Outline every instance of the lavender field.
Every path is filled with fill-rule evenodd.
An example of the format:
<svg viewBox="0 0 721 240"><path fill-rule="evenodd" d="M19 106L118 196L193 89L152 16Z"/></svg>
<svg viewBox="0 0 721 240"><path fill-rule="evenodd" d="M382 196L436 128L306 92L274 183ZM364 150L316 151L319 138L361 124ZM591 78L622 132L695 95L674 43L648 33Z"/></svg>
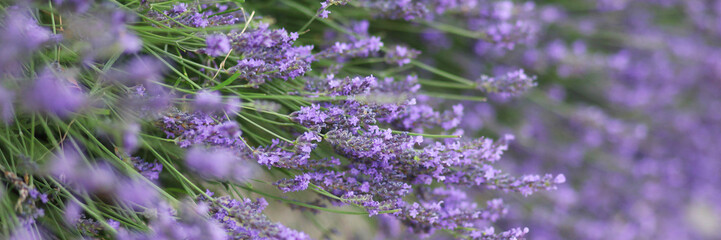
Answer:
<svg viewBox="0 0 721 240"><path fill-rule="evenodd" d="M721 1L713 0L191 0L0 0L0 239L22 240L111 239L127 240L346 239L554 239L608 240L721 239Z"/></svg>

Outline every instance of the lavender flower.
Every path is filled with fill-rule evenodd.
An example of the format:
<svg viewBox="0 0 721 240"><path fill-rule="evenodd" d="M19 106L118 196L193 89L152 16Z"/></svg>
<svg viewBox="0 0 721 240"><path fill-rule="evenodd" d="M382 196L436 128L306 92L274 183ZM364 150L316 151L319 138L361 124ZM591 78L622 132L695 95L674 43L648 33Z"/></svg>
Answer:
<svg viewBox="0 0 721 240"><path fill-rule="evenodd" d="M508 72L501 76L491 77L484 75L481 76L477 83L479 89L491 93L498 93L507 96L519 95L532 87L536 86L535 80L535 76L530 77L525 74L523 69L518 69L520 70Z"/></svg>
<svg viewBox="0 0 721 240"><path fill-rule="evenodd" d="M216 146L222 146L230 148L243 149L245 148L239 137L241 133L237 123L233 122L218 122L211 116L201 112L197 112L190 114L176 111L175 114L163 117L161 121L163 129L168 137L177 137L179 141L179 146L186 148L196 144L204 144Z"/></svg>
<svg viewBox="0 0 721 240"><path fill-rule="evenodd" d="M136 123L130 123L132 124L128 124L122 134L123 141L123 145L125 149L128 154L132 153L138 149L138 144L140 129L141 131L140 127L141 126Z"/></svg>
<svg viewBox="0 0 721 240"><path fill-rule="evenodd" d="M144 160L139 157L131 157L131 162L134 168L145 177L151 180L158 180L160 172L162 172L163 166L162 164L156 161L152 162L148 162Z"/></svg>
<svg viewBox="0 0 721 240"><path fill-rule="evenodd" d="M230 42L227 36L223 34L213 34L206 37L206 43L207 47L206 47L205 51L208 55L215 56L224 56L231 50Z"/></svg>
<svg viewBox="0 0 721 240"><path fill-rule="evenodd" d="M415 2L404 0L393 0L387 1L369 0L360 1L361 6L375 10L374 12L378 15L384 17L395 19L403 19L407 21L426 17L429 11L427 7L424 3L419 2Z"/></svg>
<svg viewBox="0 0 721 240"><path fill-rule="evenodd" d="M97 192L111 192L116 187L117 179L116 174L109 165L101 163L95 166L91 166L84 162L83 156L79 152L72 150L64 150L56 153L56 157L51 160L48 167L50 174L63 182L74 188L82 191Z"/></svg>
<svg viewBox="0 0 721 240"><path fill-rule="evenodd" d="M262 212L268 204L262 197L254 202L249 199L245 199L241 201L230 198L226 196L215 198L215 203L210 205L210 213L212 218L222 223L230 239L254 239L258 238L279 239L310 239L309 235L290 229L278 223L271 222Z"/></svg>
<svg viewBox="0 0 721 240"><path fill-rule="evenodd" d="M350 1L348 0L327 0L323 2L321 2L321 7L318 11L317 15L322 18L328 18L328 14L330 14L330 10L326 10L331 6L336 5L345 5Z"/></svg>
<svg viewBox="0 0 721 240"><path fill-rule="evenodd" d="M72 82L74 77L69 72L55 72L55 70L50 68L45 68L39 75L31 87L26 90L23 96L24 99L23 104L27 110L42 112L56 115L62 117L67 117L81 109L85 104L87 98L76 82Z"/></svg>
<svg viewBox="0 0 721 240"><path fill-rule="evenodd" d="M79 13L83 13L89 10L93 2L94 1L88 0L53 0L54 4L60 8L72 12Z"/></svg>
<svg viewBox="0 0 721 240"><path fill-rule="evenodd" d="M314 60L310 52L313 46L292 46L293 42L297 39L298 33L288 33L283 29L271 30L267 24L260 23L255 29L250 29L243 33L230 33L230 38L233 51L243 54L243 59L238 61L236 66L230 68L230 72L241 72L241 77L247 79L251 85L259 85L274 78L279 78L285 80L292 79L303 75L305 72L310 70L310 62Z"/></svg>
<svg viewBox="0 0 721 240"><path fill-rule="evenodd" d="M15 205L15 209L17 212L18 219L23 227L30 227L36 224L36 219L37 219L45 215L45 210L37 205L40 203L44 204L48 202L48 195L45 193L41 193L13 172L0 165L0 170L2 174L0 178L6 180L10 185L13 188L17 191L19 196ZM4 189L3 190L3 194L5 194Z"/></svg>
<svg viewBox="0 0 721 240"><path fill-rule="evenodd" d="M173 5L169 11L162 12L154 11L149 11L148 15L158 21L166 24L166 26L173 27L194 27L203 28L213 26L217 26L230 25L247 21L241 12L233 11L226 13L221 13L228 8L228 5L218 3L214 4L203 4L199 10L195 5L189 5L185 3L178 3Z"/></svg>
<svg viewBox="0 0 721 240"><path fill-rule="evenodd" d="M12 119L14 115L14 105L13 107L14 92L8 90L4 88L0 87L0 119L2 119L4 123L9 123Z"/></svg>
<svg viewBox="0 0 721 240"><path fill-rule="evenodd" d="M116 195L116 199L127 204L137 205L145 207L150 207L156 205L158 202L159 197L156 190L148 183L138 179L126 179L118 183L115 194Z"/></svg>
<svg viewBox="0 0 721 240"><path fill-rule="evenodd" d="M22 69L22 64L30 58L32 52L40 48L45 44L51 41L54 37L51 31L46 28L39 26L37 20L32 17L30 9L26 8L21 6L13 6L6 8L0 22L0 45L4 46L2 51L0 51L0 74L19 74L18 70Z"/></svg>
<svg viewBox="0 0 721 240"><path fill-rule="evenodd" d="M218 92L212 91L206 91L204 90L197 93L193 104L193 108L197 111L199 111L210 114L217 113L226 112L229 114L234 114L239 110L240 104L238 98L231 98L223 102L222 96Z"/></svg>
<svg viewBox="0 0 721 240"><path fill-rule="evenodd" d="M64 20L64 25L65 33L63 36L65 42L83 43L86 47L79 51L86 62L92 62L92 59L108 57L115 53L134 53L140 50L142 46L142 41L126 27L126 23L132 22L134 16L114 8L109 7L105 9L99 9L89 14L72 14L67 16Z"/></svg>
<svg viewBox="0 0 721 240"><path fill-rule="evenodd" d="M412 59L416 58L420 53L420 51L414 49L410 49L406 47L398 45L393 48L390 48L386 53L385 60L389 63L396 63L399 67L410 63Z"/></svg>
<svg viewBox="0 0 721 240"><path fill-rule="evenodd" d="M117 238L123 240L165 239L199 239L224 240L228 239L227 235L220 224L208 217L208 205L204 203L194 204L185 201L180 204L178 213L166 206L160 207L158 213L149 220L148 226L151 230L148 232L141 232L131 231L124 228L118 229Z"/></svg>
<svg viewBox="0 0 721 240"><path fill-rule="evenodd" d="M202 147L194 147L189 149L186 155L186 163L189 168L203 176L214 179L231 180L238 182L242 182L246 181L252 177L255 170L252 165L248 164L237 154L228 149L219 148L211 149L206 149Z"/></svg>
<svg viewBox="0 0 721 240"><path fill-rule="evenodd" d="M69 201L69 202L65 204L64 214L63 216L66 223L72 226L79 222L82 216L82 208L80 205L73 201Z"/></svg>

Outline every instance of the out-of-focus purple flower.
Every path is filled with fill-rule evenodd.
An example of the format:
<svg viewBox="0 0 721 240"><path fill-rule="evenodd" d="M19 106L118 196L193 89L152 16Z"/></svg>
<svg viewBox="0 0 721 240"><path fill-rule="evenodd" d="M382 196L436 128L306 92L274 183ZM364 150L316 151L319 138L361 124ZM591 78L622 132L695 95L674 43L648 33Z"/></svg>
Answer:
<svg viewBox="0 0 721 240"><path fill-rule="evenodd" d="M156 190L147 182L136 179L125 179L118 184L115 194L118 200L125 203L139 205L144 207L148 207L155 206L158 202L158 195Z"/></svg>
<svg viewBox="0 0 721 240"><path fill-rule="evenodd" d="M81 206L77 203L71 200L66 203L64 211L64 219L67 224L71 226L75 226L81 218L83 210Z"/></svg>
<svg viewBox="0 0 721 240"><path fill-rule="evenodd" d="M95 9L91 12L82 14L71 14L63 17L63 21L65 30L63 33L64 41L72 43L84 47L79 49L78 54L83 55L83 60L89 63L98 58L103 58L118 53L133 53L139 51L142 46L142 40L129 30L126 26L127 22L132 22L135 15L130 14L114 8L113 7Z"/></svg>
<svg viewBox="0 0 721 240"><path fill-rule="evenodd" d="M493 16L501 20L507 20L511 18L513 14L514 6L513 2L509 1L498 1L500 2L495 2L493 5Z"/></svg>
<svg viewBox="0 0 721 240"><path fill-rule="evenodd" d="M422 18L428 17L429 10L426 4L422 2L417 2L406 0L363 0L358 2L362 7L372 9L374 14L378 16L394 19L403 19L407 21Z"/></svg>
<svg viewBox="0 0 721 240"><path fill-rule="evenodd" d="M194 100L193 105L194 110L198 111L202 111L207 113L211 113L223 109L222 104L222 95L216 91L199 91L196 95Z"/></svg>
<svg viewBox="0 0 721 240"><path fill-rule="evenodd" d="M123 144L125 150L127 154L130 154L134 152L138 149L139 135L141 128L140 130L140 125L136 123L131 123L127 125L122 134Z"/></svg>
<svg viewBox="0 0 721 240"><path fill-rule="evenodd" d="M395 47L391 48L386 52L385 61L388 63L396 63L399 67L410 63L412 59L416 58L421 52L417 50L409 48L404 46L396 45Z"/></svg>
<svg viewBox="0 0 721 240"><path fill-rule="evenodd" d="M523 69L518 69L520 70L508 72L503 75L494 77L489 77L483 74L477 82L478 89L482 90L489 93L496 93L508 96L518 95L526 91L532 87L536 86L535 80L536 76L530 76L526 75Z"/></svg>
<svg viewBox="0 0 721 240"><path fill-rule="evenodd" d="M43 234L36 231L32 226L26 225L18 225L13 229L12 229L8 240L42 240L46 239L44 235Z"/></svg>
<svg viewBox="0 0 721 240"><path fill-rule="evenodd" d="M23 69L22 65L32 54L32 52L38 49L44 44L52 40L54 37L52 33L49 29L39 26L36 19L32 17L30 9L20 6L12 6L5 9L0 20L0 46L4 47L0 53L0 74L17 74Z"/></svg>
<svg viewBox="0 0 721 240"><path fill-rule="evenodd" d="M189 149L186 156L186 164L193 169L198 172L205 175L222 178L229 177L231 173L229 171L232 165L235 161L236 156L230 151L223 149L210 150L199 147L194 147Z"/></svg>
<svg viewBox="0 0 721 240"><path fill-rule="evenodd" d="M232 97L225 100L224 102L221 94L216 91L212 91L202 90L197 93L194 100L193 105L194 110L202 112L209 114L220 113L225 112L231 115L236 114L240 107L240 102L238 98Z"/></svg>
<svg viewBox="0 0 721 240"><path fill-rule="evenodd" d="M93 2L92 0L53 0L56 6L60 8L61 9L66 10L77 13L83 13L87 11L91 6Z"/></svg>
<svg viewBox="0 0 721 240"><path fill-rule="evenodd" d="M231 49L230 41L227 35L221 34L213 34L206 37L206 43L207 47L206 47L205 51L208 55L215 56L225 56Z"/></svg>
<svg viewBox="0 0 721 240"><path fill-rule="evenodd" d="M383 42L381 41L380 37L374 36L364 37L358 39L354 39L351 43L336 42L333 46L320 52L314 56L319 59L326 58L335 58L344 57L348 58L355 57L367 57L380 51L383 46Z"/></svg>
<svg viewBox="0 0 721 240"><path fill-rule="evenodd" d="M93 192L110 192L116 185L116 174L109 165L100 163L94 166L90 165L82 159L81 153L74 150L63 150L55 153L56 156L49 162L48 170L51 174L62 182L74 188L81 190Z"/></svg>
<svg viewBox="0 0 721 240"><path fill-rule="evenodd" d="M30 87L26 89L22 97L23 99L22 103L25 108L31 111L41 112L56 115L60 117L67 117L81 109L86 104L87 98L75 81L74 77L71 73L64 71L58 72L54 69L48 67L39 74L37 78Z"/></svg>
<svg viewBox="0 0 721 240"><path fill-rule="evenodd" d="M427 30L422 33L421 36L424 41L426 41L430 45L432 50L445 49L447 49L451 47L452 43L452 39L449 38L445 33L438 30L432 29L431 30Z"/></svg>
<svg viewBox="0 0 721 240"><path fill-rule="evenodd" d="M210 203L210 213L211 217L221 223L224 227L230 239L293 239L300 240L311 239L307 234L291 229L279 223L274 223L266 216L261 213L268 204L262 197L254 202L249 199L243 199L242 201L236 200L226 196L215 198L214 202Z"/></svg>
<svg viewBox="0 0 721 240"><path fill-rule="evenodd" d="M161 81L165 72L167 69L166 65L156 58L148 57L136 57L125 64L118 69L108 73L107 77L113 80L128 86L142 85L144 89L150 88L157 82ZM143 93L147 92L145 89Z"/></svg>
<svg viewBox="0 0 721 240"><path fill-rule="evenodd" d="M242 182L246 181L254 176L253 172L256 170L250 163L241 158L239 153L236 153L228 149L220 148L206 148L198 146L190 148L185 156L187 166L194 171L205 177L213 179L232 180L238 182Z"/></svg>
<svg viewBox="0 0 721 240"><path fill-rule="evenodd" d="M0 87L0 120L1 120L5 123L9 123L12 119L14 115L14 109L13 102L15 93L11 91L6 89L1 86Z"/></svg>
<svg viewBox="0 0 721 240"><path fill-rule="evenodd" d="M174 14L179 14L183 13L187 11L187 3L180 3L173 5L173 6L169 12L167 13Z"/></svg>
<svg viewBox="0 0 721 240"><path fill-rule="evenodd" d="M217 221L208 217L209 205L203 202L196 204L185 201L179 205L178 213L164 203L159 206L157 215L152 218L148 221L149 232L138 232L132 231L122 228L118 229L117 239L122 240L137 240L160 239L193 239L226 240L231 239L228 235L221 224Z"/></svg>
<svg viewBox="0 0 721 240"><path fill-rule="evenodd" d="M141 118L151 119L155 119L165 113L170 108L172 95L169 93L162 87L158 85L150 84L147 89L145 85L137 85L130 88L123 99L120 100L123 104L119 106L125 110L124 113Z"/></svg>

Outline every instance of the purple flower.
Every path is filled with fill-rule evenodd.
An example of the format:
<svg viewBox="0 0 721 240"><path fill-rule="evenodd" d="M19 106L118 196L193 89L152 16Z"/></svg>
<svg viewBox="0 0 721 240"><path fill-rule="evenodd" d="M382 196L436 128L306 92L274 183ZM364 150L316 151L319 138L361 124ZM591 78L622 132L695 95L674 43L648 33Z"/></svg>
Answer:
<svg viewBox="0 0 721 240"><path fill-rule="evenodd" d="M4 47L0 54L0 74L9 74L16 75L20 73L23 68L23 64L32 56L32 52L39 49L45 44L51 41L54 37L52 33L49 29L39 26L37 20L33 18L30 9L22 7L16 6L7 7L3 13L2 19L0 19L0 45Z"/></svg>
<svg viewBox="0 0 721 240"><path fill-rule="evenodd" d="M407 21L426 17L429 11L424 2L415 2L407 0L363 0L358 3L363 7L371 9L374 14L378 16L394 19L403 19Z"/></svg>
<svg viewBox="0 0 721 240"><path fill-rule="evenodd" d="M71 200L66 203L64 211L64 218L65 222L71 226L73 226L78 223L78 222L81 218L83 210L81 206L74 201Z"/></svg>
<svg viewBox="0 0 721 240"><path fill-rule="evenodd" d="M295 239L299 240L310 239L309 235L289 228L279 223L275 223L269 220L262 212L268 204L262 197L254 202L249 199L243 199L242 201L236 200L226 196L215 198L215 201L209 203L211 217L222 224L228 235L229 239L237 240L244 239Z"/></svg>
<svg viewBox="0 0 721 240"><path fill-rule="evenodd" d="M234 152L229 149L219 148L212 148L208 149L203 147L196 146L189 149L185 157L187 166L202 176L213 179L232 180L238 182L242 182L246 181L254 176L255 168L243 159L241 159L240 154Z"/></svg>
<svg viewBox="0 0 721 240"><path fill-rule="evenodd" d="M139 157L131 157L131 161L135 169L142 175L150 180L157 180L159 177L159 175L162 171L163 165L157 162L158 161L152 162L148 162L144 160Z"/></svg>
<svg viewBox="0 0 721 240"><path fill-rule="evenodd" d="M227 35L221 34L213 34L206 37L206 43L207 47L206 47L205 51L208 55L215 56L225 56L231 49L230 41Z"/></svg>
<svg viewBox="0 0 721 240"><path fill-rule="evenodd" d="M532 87L536 86L535 76L528 76L525 74L523 69L518 69L520 70L508 72L503 75L494 77L489 77L483 74L477 82L477 88L486 92L500 94L504 96L513 96L521 94Z"/></svg>
<svg viewBox="0 0 721 240"><path fill-rule="evenodd" d="M173 6L169 12L167 13L174 14L179 14L183 13L187 11L187 4L185 3L180 3L173 5Z"/></svg>
<svg viewBox="0 0 721 240"><path fill-rule="evenodd" d="M217 113L227 112L229 114L234 114L238 111L240 106L240 102L237 98L233 97L228 99L223 102L222 95L215 91L209 91L203 90L196 93L195 99L193 103L193 107L195 111L199 111L210 114Z"/></svg>
<svg viewBox="0 0 721 240"><path fill-rule="evenodd" d="M55 153L56 156L51 159L47 168L50 174L51 174L62 182L76 189L91 192L112 192L116 185L118 179L116 174L110 166L102 162L95 165L90 165L84 162L84 157L78 152L74 150L67 150L67 149Z"/></svg>
<svg viewBox="0 0 721 240"><path fill-rule="evenodd" d="M87 97L73 79L73 76L67 72L56 72L51 68L45 68L39 75L35 81L24 93L22 102L26 109L56 115L60 117L67 117L76 112L86 105Z"/></svg>
<svg viewBox="0 0 721 240"><path fill-rule="evenodd" d="M301 191L307 189L309 185L310 181L310 175L306 174L302 174L302 175L295 176L295 178L291 180L286 179L279 182L277 182L273 185L279 186L277 187L284 192L290 192Z"/></svg>
<svg viewBox="0 0 721 240"><path fill-rule="evenodd" d="M348 0L327 0L323 2L321 2L321 8L318 9L318 11L317 15L321 18L328 18L328 14L330 14L330 10L327 10L330 6L335 5L345 5L350 1Z"/></svg>
<svg viewBox="0 0 721 240"><path fill-rule="evenodd" d="M399 67L410 63L412 59L416 58L420 53L420 51L414 49L410 49L403 46L397 45L393 48L390 48L386 53L385 59L387 63L396 63Z"/></svg>
<svg viewBox="0 0 721 240"><path fill-rule="evenodd" d="M168 137L178 137L178 144L182 147L186 148L196 144L217 146L221 146L245 151L246 147L241 142L240 138L241 132L236 122L229 121L223 122L216 121L212 116L202 112L195 112L191 114L176 111L176 112L162 118L162 127Z"/></svg>
<svg viewBox="0 0 721 240"><path fill-rule="evenodd" d="M140 130L140 125L136 123L130 123L132 124L128 124L123 132L123 145L127 154L129 154L135 152L138 148L139 135L141 128Z"/></svg>
<svg viewBox="0 0 721 240"><path fill-rule="evenodd" d="M267 24L260 24L254 29L249 29L243 33L230 33L231 46L234 51L243 54L243 59L238 61L237 65L228 70L232 72L242 72L241 77L247 79L251 85L258 85L275 78L286 80L292 79L301 76L310 70L310 63L314 60L311 51L314 46L293 46L294 38L295 35L290 35L283 29L270 29Z"/></svg>
<svg viewBox="0 0 721 240"><path fill-rule="evenodd" d="M113 8L100 8L88 13L80 14L70 14L63 18L63 26L64 30L63 41L68 43L81 44L88 46L77 52L85 63L90 63L97 59L102 59L117 53L134 53L140 50L143 44L142 40L127 28L127 23L133 22L135 15Z"/></svg>
<svg viewBox="0 0 721 240"><path fill-rule="evenodd" d="M56 6L60 7L61 9L65 9L73 12L80 13L86 12L89 9L93 2L92 0L53 0Z"/></svg>
<svg viewBox="0 0 721 240"><path fill-rule="evenodd" d="M115 193L117 197L117 199L128 204L139 205L145 207L150 207L156 205L158 202L159 197L156 190L148 183L144 181L137 179L127 179L119 183Z"/></svg>
<svg viewBox="0 0 721 240"><path fill-rule="evenodd" d="M14 105L13 107L14 92L7 90L4 88L0 86L0 118L3 122L8 123L11 121L14 115Z"/></svg>

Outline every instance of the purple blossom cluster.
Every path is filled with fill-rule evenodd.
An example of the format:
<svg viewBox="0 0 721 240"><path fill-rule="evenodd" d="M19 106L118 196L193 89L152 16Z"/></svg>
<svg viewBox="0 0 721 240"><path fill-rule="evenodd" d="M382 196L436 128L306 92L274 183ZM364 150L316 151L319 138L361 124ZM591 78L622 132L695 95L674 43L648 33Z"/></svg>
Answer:
<svg viewBox="0 0 721 240"><path fill-rule="evenodd" d="M526 91L531 88L536 86L535 76L527 76L522 68L516 71L511 71L499 76L491 77L484 75L482 75L476 84L479 89L485 92L491 93L495 93L508 96L518 95Z"/></svg>
<svg viewBox="0 0 721 240"><path fill-rule="evenodd" d="M565 177L548 175L543 176L531 175L516 178L490 166L499 160L511 137L507 137L497 142L484 138L473 141L460 141L425 143L423 136L411 136L406 133L396 133L389 129L382 129L376 125L385 122L401 121L413 114L405 112L416 103L413 98L400 103L379 103L360 101L359 96L375 95L382 91L391 92L399 88L417 92L415 78L411 77L401 82L395 82L391 79L380 84L374 77L348 77L340 80L330 75L310 82L306 88L310 92L325 96L354 96L354 98L335 102L327 102L302 108L290 116L298 123L315 131L324 133L322 139L334 147L337 153L348 159L349 163L338 166L345 171L328 170L324 166L311 171L305 166L306 172L291 179L285 179L275 183L284 192L305 190L312 184L340 197L339 203L352 204L364 207L371 215L401 209L395 216L400 219L416 219L404 221L405 225L419 232L432 233L437 229L455 229L454 221L475 227L474 220L462 215L443 215L442 210L429 202L423 210L429 217L417 220L420 203L409 205L402 198L415 191L418 186L429 185L434 182L460 186L484 186L485 188L519 192L526 196L538 190L556 189L556 185L565 182ZM447 216L446 224L439 224L437 216ZM460 116L449 123L449 129L458 124ZM463 108L459 106L453 110L462 117ZM521 237L527 231L515 231ZM378 106L393 111L378 110Z"/></svg>
<svg viewBox="0 0 721 240"><path fill-rule="evenodd" d="M57 38L50 30L39 25L37 21L31 16L31 9L21 5L6 8L0 23L0 43L3 47L4 51L0 52L0 76L19 74L18 70L22 68L22 64L29 60L29 56L35 51L50 43Z"/></svg>
<svg viewBox="0 0 721 240"><path fill-rule="evenodd" d="M309 235L286 227L278 223L274 223L261 213L269 204L262 198L252 202L250 199L237 200L226 196L216 198L214 202L210 204L209 213L212 218L221 223L228 234L226 239L310 239Z"/></svg>
<svg viewBox="0 0 721 240"><path fill-rule="evenodd" d="M310 64L314 59L311 53L313 46L293 46L294 41L298 39L298 33L293 32L289 33L283 29L270 29L269 24L261 23L251 29L247 29L244 33L232 33L229 35L232 50L238 53L242 54L242 60L238 60L236 65L228 69L232 72L240 72L242 78L246 79L251 85L260 85L267 81L274 79L281 79L286 80L295 78L301 76L310 70Z"/></svg>
<svg viewBox="0 0 721 240"><path fill-rule="evenodd" d="M410 49L406 47L398 45L394 47L389 49L386 53L385 58L386 62L391 63L396 63L399 67L410 63L412 59L415 59L421 52L414 49Z"/></svg>
<svg viewBox="0 0 721 240"><path fill-rule="evenodd" d="M122 228L118 228L117 239L126 240L165 239L200 239L223 240L229 239L223 228L221 223L207 216L211 208L206 204L202 203L195 205L191 203L185 202L181 204L181 211L178 213L167 207L159 209L159 212L150 219L148 226L151 232L140 232L132 231Z"/></svg>
<svg viewBox="0 0 721 240"><path fill-rule="evenodd" d="M203 112L207 114L218 114L223 113L234 114L238 112L240 107L240 100L236 97L231 97L223 101L223 97L220 93L213 91L204 91L199 91L196 95L193 103L193 107L195 111Z"/></svg>
<svg viewBox="0 0 721 240"><path fill-rule="evenodd" d="M401 0L380 1L376 0L366 0L360 2L361 6L371 9L376 10L378 15L380 16L393 19L398 19L411 20L425 18L430 12L426 4L422 2L416 2Z"/></svg>
<svg viewBox="0 0 721 240"><path fill-rule="evenodd" d="M337 40L333 43L314 55L316 59L330 59L335 58L338 62L342 62L347 58L360 58L373 56L379 53L384 45L380 37L376 36L371 36L369 33L369 21L359 21L350 24L349 29L351 34L343 34L336 37ZM338 35L334 32L328 32L327 34L331 36Z"/></svg>
<svg viewBox="0 0 721 240"><path fill-rule="evenodd" d="M160 120L164 131L168 138L176 138L179 146L186 148L195 145L204 145L221 146L229 148L236 148L240 149L244 148L240 138L241 132L237 123L230 121L220 122L211 115L201 112L187 113L176 110L172 115L165 116Z"/></svg>
<svg viewBox="0 0 721 240"><path fill-rule="evenodd" d="M441 22L451 20L456 24L462 24L472 32L476 32L473 37L481 40L477 44L491 44L499 48L511 50L518 44L531 43L539 27L536 21L535 4L530 2L516 3L509 1L487 1L481 2L470 0L431 0L417 1L395 0L390 1L364 0L359 2L358 6L371 10L379 18L402 19L408 21L437 21Z"/></svg>
<svg viewBox="0 0 721 240"><path fill-rule="evenodd" d="M257 161L261 165L269 167L276 167L292 169L299 169L310 167L318 167L338 165L338 160L334 158L317 160L311 158L310 153L317 147L317 143L321 141L321 137L315 132L305 132L298 137L293 143L280 142L280 140L274 139L270 145L256 147L258 148L253 149L253 156Z"/></svg>
<svg viewBox="0 0 721 240"><path fill-rule="evenodd" d="M19 213L19 220L23 228L29 228L33 226L38 218L45 215L45 210L37 205L42 204L46 204L49 200L47 193L41 193L34 187L26 183L23 179L0 165L0 170L2 173L1 179L9 183L12 188L18 192L19 197L15 205L15 207Z"/></svg>
<svg viewBox="0 0 721 240"><path fill-rule="evenodd" d="M163 165L157 162L158 161L150 162L146 161L139 157L131 157L131 161L134 167L141 175L150 180L158 180L159 176L163 169Z"/></svg>
<svg viewBox="0 0 721 240"><path fill-rule="evenodd" d="M327 9L331 7L331 6L338 5L345 5L351 0L327 0L323 2L321 2L321 7L318 11L317 17L318 16L321 18L328 18L328 16L331 12Z"/></svg>
<svg viewBox="0 0 721 240"><path fill-rule="evenodd" d="M469 200L464 191L452 188L449 189L438 188L422 193L423 200L404 207L403 211L406 216L402 221L406 222L416 231L426 231L439 227L443 229L474 228L473 221L482 221L490 223L494 222L506 214L508 210L501 199L494 199L487 202L485 209L479 209L476 203ZM482 232L475 229L468 235L473 238L495 236L494 232L486 230ZM522 234L515 237L522 237Z"/></svg>
<svg viewBox="0 0 721 240"><path fill-rule="evenodd" d="M209 55L217 57L220 56L224 56L230 52L231 48L230 39L226 35L220 34L213 34L215 35L210 35L206 37L206 42L207 48L206 46L205 52Z"/></svg>
<svg viewBox="0 0 721 240"><path fill-rule="evenodd" d="M185 26L199 28L203 28L215 26L231 25L245 22L245 16L237 12L226 12L227 10L231 10L231 5L218 3L212 4L201 4L199 9L197 4L178 3L164 11L156 11L152 10L148 11L148 16L169 27Z"/></svg>

